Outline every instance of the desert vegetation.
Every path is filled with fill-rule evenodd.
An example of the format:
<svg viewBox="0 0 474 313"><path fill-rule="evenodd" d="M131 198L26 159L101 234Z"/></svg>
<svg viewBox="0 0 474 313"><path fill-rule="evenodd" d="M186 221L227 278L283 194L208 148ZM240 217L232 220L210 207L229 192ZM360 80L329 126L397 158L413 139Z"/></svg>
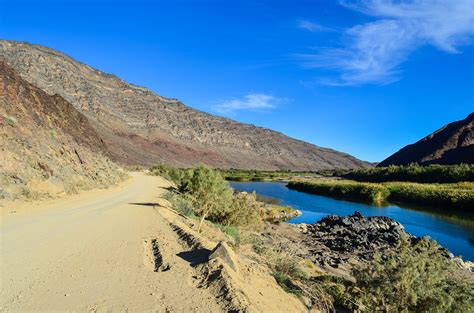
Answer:
<svg viewBox="0 0 474 313"><path fill-rule="evenodd" d="M389 190L382 185L369 183L361 183L352 181L332 180L298 180L296 181L291 181L287 184L289 188L305 192L341 198L364 201L376 204L381 204L386 200L389 195Z"/></svg>
<svg viewBox="0 0 474 313"><path fill-rule="evenodd" d="M473 286L455 266L453 262L441 254L439 245L427 238L420 238L414 244L406 236L399 241L396 248L383 255L376 252L368 265L355 267L352 272L356 282L324 276L318 278L325 290L333 297L335 306L355 311L371 312L470 312L474 309Z"/></svg>
<svg viewBox="0 0 474 313"><path fill-rule="evenodd" d="M405 166L394 166L369 168L353 170L341 175L343 177L347 179L363 182L380 182L399 181L425 183L446 183L469 182L474 182L474 164L442 165L435 164L422 166L415 163Z"/></svg>
<svg viewBox="0 0 474 313"><path fill-rule="evenodd" d="M473 306L472 288L465 279L456 275L453 262L443 256L439 252L439 245L424 237L412 246L406 238L402 238L397 249L384 256L376 253L372 261L367 268L357 268L354 272L359 290L355 295L360 307L384 311L402 310L407 311L419 311L467 312L472 310Z"/></svg>
<svg viewBox="0 0 474 313"><path fill-rule="evenodd" d="M237 193L232 196L232 189L224 179L219 170L214 170L204 166L189 169L175 168L164 165L159 165L151 168L150 171L153 175L160 175L174 182L176 186L176 193L173 195L167 195L173 202L180 212L186 215L191 213L188 207L193 207L192 215L193 214L202 218L202 222L206 219L211 222L226 226L237 226L241 227L256 226L263 220L279 220L283 216L294 214L295 210L290 207L279 205L278 200L254 194L242 193Z"/></svg>
<svg viewBox="0 0 474 313"><path fill-rule="evenodd" d="M471 212L474 207L474 183L470 182L447 184L426 184L403 182L369 183L344 180L295 180L288 183L289 188L305 192L341 198L368 202L381 205L388 201L397 202L404 202L412 204L420 204L436 208L461 210L467 212Z"/></svg>
<svg viewBox="0 0 474 313"><path fill-rule="evenodd" d="M388 199L390 201L396 201L429 206L449 210L457 210L472 214L474 207L474 183L440 184L399 183L395 182L393 183L386 183L385 185L389 190L390 193Z"/></svg>
<svg viewBox="0 0 474 313"><path fill-rule="evenodd" d="M219 169L220 173L226 180L239 182L260 181L288 180L306 177L339 177L350 180L361 182L374 182L374 183L398 181L424 183L447 183L470 182L474 182L474 165L470 164L444 165L435 164L427 165L419 165L415 163L403 166L396 166L363 168L351 170L345 169L322 170L301 172L289 171L271 171L253 170L231 169Z"/></svg>
<svg viewBox="0 0 474 313"><path fill-rule="evenodd" d="M327 276L317 271L313 263L295 255L295 251L286 249L282 249L268 244L261 240L260 236L255 236L249 241L252 249L257 255L257 260L262 263L266 264L270 270L272 275L280 286L287 292L295 295L310 303L312 307L324 312L334 312L334 297L324 289L323 282L315 278Z"/></svg>
<svg viewBox="0 0 474 313"><path fill-rule="evenodd" d="M226 180L239 182L258 181L264 181L285 180L296 177L315 176L318 174L315 172L304 172L282 171L271 171L253 170L231 169L220 169L218 170L221 174Z"/></svg>
<svg viewBox="0 0 474 313"><path fill-rule="evenodd" d="M266 263L271 270L272 275L285 291L306 299L323 312L345 311L362 312L470 312L474 308L473 285L455 263L444 254L442 248L435 242L427 238L411 238L405 235L401 238L393 249L375 252L369 260L353 267L350 273L353 279L321 272L310 261L297 256L291 249L280 249L254 238L252 245L253 251L260 256L260 262Z"/></svg>
<svg viewBox="0 0 474 313"><path fill-rule="evenodd" d="M11 126L15 126L17 123L17 119L15 117L11 116L8 116L4 118L4 119L6 123L7 124Z"/></svg>
<svg viewBox="0 0 474 313"><path fill-rule="evenodd" d="M215 224L224 229L230 229L231 227L246 228L252 228L257 227L262 221L264 214L257 200L255 194L237 193L234 195L232 189L218 171L212 169L205 166L200 166L190 169L181 169L173 168L163 165L153 167L150 171L154 174L162 176L174 182L176 186L175 192L170 192L165 196L172 204L174 209L187 216L194 216L199 217L200 221L198 231L200 231L205 220Z"/></svg>
<svg viewBox="0 0 474 313"><path fill-rule="evenodd" d="M313 307L325 312L333 312L337 309L371 312L375 311L390 312L428 311L461 312L473 310L473 291L472 286L446 255L438 244L426 238L418 239L402 238L394 249L383 252L375 252L371 260L354 267L351 272L353 280L321 272L311 261L303 258L289 248L276 247L263 239L261 229L265 216L255 194L233 193L219 172L203 166L192 169L175 169L159 165L151 170L154 175L162 175L175 182L175 189L164 195L176 211L183 215L199 221L197 229L202 230L204 223L232 238L233 247L245 252L245 247L250 247L255 256L255 260L267 266L271 274L284 290L297 296ZM332 194L335 190L342 195L351 195L373 201L382 201L390 197L396 186L400 188L405 187L412 192L420 184L402 183L392 185L343 181L319 181L323 186L311 181L301 182L306 189L318 188ZM457 184L451 186L451 190L464 190L472 185ZM276 205L274 199L259 199ZM408 191L398 191L402 194L408 194ZM425 188L433 185L421 185Z"/></svg>
<svg viewBox="0 0 474 313"><path fill-rule="evenodd" d="M252 182L275 181L281 180L285 181L298 178L323 177L340 177L349 173L351 170L344 169L309 171L275 171L255 170L233 169L214 169L219 172L224 179L228 181L241 182ZM174 179L175 178L187 170L187 168L175 168L162 164L151 167L150 170L153 173L161 173L161 175L170 179Z"/></svg>

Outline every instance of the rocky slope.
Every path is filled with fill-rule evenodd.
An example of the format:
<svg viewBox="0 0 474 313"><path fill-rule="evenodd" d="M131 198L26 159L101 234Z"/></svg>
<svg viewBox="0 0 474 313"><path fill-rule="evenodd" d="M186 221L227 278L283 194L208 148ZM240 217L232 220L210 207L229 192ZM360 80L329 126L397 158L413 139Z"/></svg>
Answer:
<svg viewBox="0 0 474 313"><path fill-rule="evenodd" d="M105 143L114 160L131 165L151 165L159 163L166 163L177 166L188 166L201 163L223 168L265 169L270 170L284 169L299 170L309 170L364 167L368 164L344 153L325 148L321 148L305 142L293 139L275 131L246 124L198 111L186 106L177 100L162 97L144 88L130 84L116 77L94 69L61 53L45 47L20 42L0 41L0 55L28 81L50 94L59 94L86 116Z"/></svg>
<svg viewBox="0 0 474 313"><path fill-rule="evenodd" d="M474 113L472 113L463 120L457 121L446 125L440 129L417 142L403 148L379 164L378 166L399 165L404 165L415 162L421 164L445 164L474 163Z"/></svg>
<svg viewBox="0 0 474 313"><path fill-rule="evenodd" d="M17 198L36 198L46 196L53 196L63 193L71 193L81 189L87 189L95 187L104 187L119 181L123 176L121 170L105 156L105 145L90 124L88 120L69 103L58 95L51 96L22 79L17 73L4 62L0 60L0 199L9 200Z"/></svg>

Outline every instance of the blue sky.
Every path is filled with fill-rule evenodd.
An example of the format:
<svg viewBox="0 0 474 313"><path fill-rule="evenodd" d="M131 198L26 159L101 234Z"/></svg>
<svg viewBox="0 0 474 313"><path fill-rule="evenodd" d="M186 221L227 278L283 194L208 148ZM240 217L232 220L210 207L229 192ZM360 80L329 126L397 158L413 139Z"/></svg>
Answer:
<svg viewBox="0 0 474 313"><path fill-rule="evenodd" d="M194 108L280 131L293 137L346 152L365 160L380 161L404 146L417 140L449 122L463 118L474 110L474 0L427 0L399 1L377 0L355 1L250 1L198 1L14 1L0 0L0 38L25 41L52 47L103 71L115 74L130 82L147 87L161 95L179 99Z"/></svg>

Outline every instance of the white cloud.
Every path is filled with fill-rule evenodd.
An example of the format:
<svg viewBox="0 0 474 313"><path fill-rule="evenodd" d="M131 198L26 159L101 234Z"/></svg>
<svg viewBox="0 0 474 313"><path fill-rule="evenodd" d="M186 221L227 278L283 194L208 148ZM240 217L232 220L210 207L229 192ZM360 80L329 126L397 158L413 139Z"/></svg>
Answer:
<svg viewBox="0 0 474 313"><path fill-rule="evenodd" d="M345 31L344 42L341 48L331 48L321 49L315 54L298 55L304 60L304 65L313 68L327 68L335 70L340 74L334 79L325 79L322 83L336 85L352 85L368 83L385 84L393 82L400 79L401 72L400 65L407 60L410 54L422 46L431 45L442 51L449 53L459 53L459 47L470 43L474 33L474 0L413 0L409 1L375 0L364 0L355 2L341 2L346 7L375 18L373 22L357 25Z"/></svg>
<svg viewBox="0 0 474 313"><path fill-rule="evenodd" d="M298 27L302 29L307 30L313 32L324 32L333 31L332 29L318 24L312 22L308 20L300 20L298 23Z"/></svg>
<svg viewBox="0 0 474 313"><path fill-rule="evenodd" d="M236 98L224 101L215 106L215 110L221 113L232 113L236 111L245 110L257 111L262 110L267 110L275 108L278 103L285 99L278 98L271 95L260 93L256 94L249 94L241 98Z"/></svg>

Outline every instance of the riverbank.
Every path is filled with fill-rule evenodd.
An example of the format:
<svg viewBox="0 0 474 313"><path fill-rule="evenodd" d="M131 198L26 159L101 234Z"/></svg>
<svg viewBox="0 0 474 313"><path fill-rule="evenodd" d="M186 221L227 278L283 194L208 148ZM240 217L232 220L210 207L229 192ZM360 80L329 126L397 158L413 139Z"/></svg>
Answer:
<svg viewBox="0 0 474 313"><path fill-rule="evenodd" d="M261 181L287 181L291 179L300 178L320 177L321 175L315 172L301 172L279 171L269 171L251 170L229 169L220 169L218 170L222 177L228 181L242 182Z"/></svg>
<svg viewBox="0 0 474 313"><path fill-rule="evenodd" d="M288 188L309 193L334 197L344 199L369 202L378 205L388 202L401 202L409 204L415 204L445 209L450 211L457 210L464 212L473 212L474 208L474 183L470 182L466 182L450 184L427 184L400 182L372 183L357 182L348 180L328 180L308 179L306 180L293 180L288 183Z"/></svg>
<svg viewBox="0 0 474 313"><path fill-rule="evenodd" d="M426 165L422 166L417 164L409 164L411 165L402 166L376 167L364 169L358 169L349 171L341 176L343 178L363 182L389 182L398 181L424 183L447 183L470 182L474 182L474 164L441 165L437 164Z"/></svg>
<svg viewBox="0 0 474 313"><path fill-rule="evenodd" d="M329 295L334 306L339 311L363 309L363 294L372 295L377 292L377 288L391 288L395 285L403 285L405 291L397 291L399 296L406 292L418 293L416 285L424 280L423 285L429 289L436 285L432 279L436 268L444 268L454 276L442 278L443 274L435 279L439 282L453 278L456 286L468 285L474 283L473 263L454 257L445 249L431 239L417 237L405 232L404 227L399 223L387 217L364 217L358 211L348 216L330 215L313 224L265 223L263 230L252 237L252 249L256 254L265 258L268 251L279 251L280 254L292 256L295 269L291 271L293 276L283 281L283 286L291 292L297 293L303 287L317 285L326 297ZM431 269L418 276L416 282L404 279L408 273L416 273L425 266ZM420 304L426 300L426 294L420 294ZM464 303L469 306L469 301L464 301L453 300L458 304ZM363 273L372 273L374 281ZM305 277L302 284L296 277ZM443 294L452 293L446 289ZM381 292L379 299L385 293ZM370 306L371 310L376 307ZM239 248L244 249L243 245Z"/></svg>
<svg viewBox="0 0 474 313"><path fill-rule="evenodd" d="M425 206L409 206L402 204L387 203L382 206L378 206L365 202L352 202L325 196L302 192L287 188L285 183L269 182L239 182L230 184L233 188L250 192L255 191L259 194L279 199L281 204L290 206L301 211L302 215L287 222L294 224L304 223L312 224L329 215L351 215L355 211L359 211L365 216L387 216L401 223L405 227L406 231L418 237L429 236L448 249L456 255L462 255L465 259L474 261L474 244L470 238L474 238L474 215L466 214L440 209L432 209Z"/></svg>
<svg viewBox="0 0 474 313"><path fill-rule="evenodd" d="M440 282L453 277L444 275L452 270L456 275L452 283L462 289L466 281L474 281L473 275L470 271L471 263L465 262L460 258L455 258L445 249L435 242L426 238L419 238L406 232L401 224L387 217L365 217L356 212L348 216L330 216L312 224L297 224L264 222L256 229L237 228L238 240L233 240L233 248L258 264L265 264L272 270L272 274L285 291L297 295L309 307L318 307L324 311L332 311L323 309L333 306L340 310L357 310L364 306L364 301L360 296L360 290L370 295L374 290L374 282L368 282L366 286L357 282L363 278L359 273L372 270L377 265L373 262L379 255L385 258L395 258L399 253L412 260L407 264L401 262L396 265L398 271L418 271L417 267L422 264L428 255L431 266L443 268L439 274L427 272L420 277L420 281L426 281L427 286L431 284L431 275L439 275ZM457 299L457 291L444 290L442 294L449 294ZM396 277L386 281L387 286L398 283ZM382 270L382 275L391 269L385 266L377 267ZM406 290L417 293L408 282ZM204 232L210 238L215 238L217 234ZM275 183L252 183L262 185ZM217 225L215 229L223 229ZM420 294L420 300L425 296Z"/></svg>
<svg viewBox="0 0 474 313"><path fill-rule="evenodd" d="M450 259L450 255L435 242L427 239L411 241L412 236L406 234L397 222L385 217L366 218L359 214L343 217L328 217L311 226L268 221L252 189L234 193L217 171L202 166L188 170L167 170L162 172L173 178L175 186L169 189L166 197L172 209L196 232L210 240L225 237L236 253L251 261L251 269L261 266L268 269L267 274L271 275L283 290L298 297L307 308L329 312L333 312L335 307L342 310L378 310L380 305L408 309L391 300L382 303L372 301L374 293L379 293L375 300L386 299L394 285L403 285L397 296L418 299L409 306L414 310L425 308L436 310L455 310L466 311L472 308L470 286L465 279L465 273ZM242 260L235 261L229 248L221 246L220 253L232 269ZM408 272L418 276L415 282L404 278ZM434 294L443 296L443 302L431 302ZM374 277L364 277L363 273L378 271ZM428 287L429 291L417 289L419 285ZM285 188L283 192L302 194ZM425 267L436 269L436 272L426 271ZM252 183L256 184L285 185L272 183ZM401 275L390 275L397 270ZM379 263L380 257L388 262ZM272 197L276 195L263 194Z"/></svg>

